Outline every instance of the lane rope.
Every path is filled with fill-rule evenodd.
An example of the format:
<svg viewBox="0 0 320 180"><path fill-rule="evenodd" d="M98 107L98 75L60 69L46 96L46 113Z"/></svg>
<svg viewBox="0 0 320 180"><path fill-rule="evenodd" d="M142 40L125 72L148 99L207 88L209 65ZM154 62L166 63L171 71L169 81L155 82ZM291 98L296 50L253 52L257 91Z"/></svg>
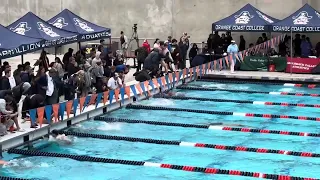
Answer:
<svg viewBox="0 0 320 180"><path fill-rule="evenodd" d="M299 93L280 92L271 92L257 91L241 90L223 89L216 89L210 88L196 87L178 86L177 85L176 89L193 90L202 91L222 91L231 92L240 93L257 94L264 94L277 95L281 95L298 96L305 96L318 97L320 96L319 94L315 94Z"/></svg>
<svg viewBox="0 0 320 180"><path fill-rule="evenodd" d="M286 119L309 120L312 121L320 121L320 117L316 117L298 116L280 115L270 114L265 114L247 113L231 112L225 111L227 112L221 111L199 110L194 109L174 108L168 107L154 106L136 105L130 104L126 106L126 108L131 109L136 109L155 110L174 111L179 111L186 112L211 114L220 115L228 115L246 117L259 117L271 119L271 118Z"/></svg>
<svg viewBox="0 0 320 180"><path fill-rule="evenodd" d="M255 81L237 80L229 80L211 79L205 79L201 78L196 81L209 82L228 83L239 84L258 84L275 85L282 85L288 87L304 87L314 89L312 88L317 88L320 86L317 84L305 84L287 83L277 83L277 82Z"/></svg>
<svg viewBox="0 0 320 180"><path fill-rule="evenodd" d="M297 132L293 132L280 130L257 129L248 128L244 127L240 128L236 127L229 127L225 126L225 127L221 126L205 125L192 124L178 123L167 122L155 121L140 120L126 119L119 118L99 117L95 117L94 120L99 121L108 122L106 123L118 122L135 124L139 123L140 124L147 124L152 125L167 126L178 127L189 128L208 129L213 130L232 131L236 132L251 133L270 134L287 135L293 136L312 137L320 137L320 134L316 133Z"/></svg>
<svg viewBox="0 0 320 180"><path fill-rule="evenodd" d="M310 104L296 103L278 102L269 102L259 101L241 100L223 99L204 98L196 97L177 96L169 96L171 97L166 96L164 97L158 94L153 96L155 98L176 99L174 100L192 100L205 101L218 102L222 102L241 103L245 104L264 105L270 105L275 106L273 105L286 106L305 107L320 108L320 104Z"/></svg>
<svg viewBox="0 0 320 180"><path fill-rule="evenodd" d="M0 176L0 180L36 180L38 179L33 179L35 178L31 179L19 178L10 177Z"/></svg>
<svg viewBox="0 0 320 180"><path fill-rule="evenodd" d="M302 152L283 150L279 150L263 148L256 148L241 146L234 146L222 145L214 144L198 143L188 142L178 141L168 140L164 140L145 138L141 138L122 136L115 136L98 134L82 133L78 132L60 131L61 132L57 131L58 132L66 135L70 135L78 137L87 138L103 139L108 140L126 141L131 142L139 142L152 144L165 145L173 145L187 147L208 148L222 150L236 151L249 152L259 153L278 154L293 156L308 157L312 157L319 158L320 154L308 152Z"/></svg>
<svg viewBox="0 0 320 180"><path fill-rule="evenodd" d="M8 149L8 153L19 154L29 156L41 156L48 157L67 158L79 161L83 161L103 163L117 164L128 165L141 166L163 168L193 172L197 172L211 174L221 174L226 175L243 176L259 178L270 179L276 179L285 180L289 179L300 180L318 180L320 179L311 178L297 177L285 175L270 174L264 173L254 172L250 172L234 170L230 170L211 168L200 167L190 166L179 165L167 164L157 163L141 161L128 160L116 159L105 158L95 157L84 155L77 155L60 153L44 152L33 150L12 149Z"/></svg>

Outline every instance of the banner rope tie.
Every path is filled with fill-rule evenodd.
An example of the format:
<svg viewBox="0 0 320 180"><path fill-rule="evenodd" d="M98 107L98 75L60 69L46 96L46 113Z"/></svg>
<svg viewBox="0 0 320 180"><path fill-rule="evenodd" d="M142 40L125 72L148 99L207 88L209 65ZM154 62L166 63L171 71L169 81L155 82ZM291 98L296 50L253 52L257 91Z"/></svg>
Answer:
<svg viewBox="0 0 320 180"><path fill-rule="evenodd" d="M280 92L271 92L257 91L241 90L223 89L204 88L200 87L193 87L181 86L177 86L176 89L192 90L203 91L222 91L238 93L258 94L263 94L278 95L282 95L299 96L304 96L319 97L320 95L318 94L314 94L298 93Z"/></svg>
<svg viewBox="0 0 320 180"><path fill-rule="evenodd" d="M218 102L222 102L241 103L245 104L264 105L271 105L288 106L303 107L307 107L320 108L320 104L308 104L296 103L278 102L271 102L255 101L243 100L217 99L208 98L192 97L180 96L176 96L164 97L158 94L153 96L155 98L173 99L180 100L192 100L205 101Z"/></svg>
<svg viewBox="0 0 320 180"><path fill-rule="evenodd" d="M41 156L48 157L67 158L76 160L81 161L95 162L102 163L108 163L117 164L130 165L141 166L152 167L165 168L193 172L198 172L210 174L219 174L239 176L243 176L259 178L270 179L284 179L307 180L317 180L319 179L312 178L296 177L292 176L272 174L268 174L256 172L250 172L234 170L226 170L222 169L210 168L199 167L179 165L165 164L149 162L139 161L128 160L114 159L94 157L85 155L78 155L58 153L47 152L43 152L32 150L12 149L8 149L8 153L25 155L28 156Z"/></svg>
<svg viewBox="0 0 320 180"><path fill-rule="evenodd" d="M130 123L134 124L138 123L143 124L157 125L162 126L169 126L176 127L193 128L204 129L217 130L230 131L248 133L252 133L271 134L286 135L297 136L308 137L306 136L313 137L320 137L320 134L316 133L297 132L293 132L281 130L277 130L259 129L255 129L243 127L242 128L234 127L225 127L221 126L205 125L192 124L178 123L167 122L155 121L140 120L126 119L118 118L100 117L95 117L94 120L99 121L101 121L109 123L115 122Z"/></svg>
<svg viewBox="0 0 320 180"><path fill-rule="evenodd" d="M139 142L152 144L165 145L187 146L192 147L204 148L208 148L222 150L240 151L247 152L261 153L278 154L288 155L293 156L310 157L314 157L319 158L320 154L308 152L300 152L284 150L280 150L261 148L256 148L240 146L235 146L221 145L213 144L199 143L187 142L168 140L164 140L145 138L130 137L124 136L114 136L110 135L94 134L76 132L64 131L56 131L56 132L68 135L85 138L94 138L96 139L115 140L133 142Z"/></svg>
<svg viewBox="0 0 320 180"><path fill-rule="evenodd" d="M289 119L305 120L316 121L320 121L320 117L316 117L298 116L282 115L266 114L264 114L246 113L228 112L218 111L200 110L192 109L174 108L168 107L152 106L136 105L130 104L126 106L126 108L131 109L138 109L155 110L174 111L188 112L197 113L209 114L224 115L229 115L247 117L255 117L270 118Z"/></svg>
<svg viewBox="0 0 320 180"><path fill-rule="evenodd" d="M314 89L312 88L317 88L320 86L317 84L306 84L296 83L298 84L292 83L284 83L261 81L257 81L239 80L234 80L216 79L205 79L209 77L202 77L202 78L197 80L197 81L208 82L228 83L239 84L259 84L276 85L281 85L289 87L304 87Z"/></svg>

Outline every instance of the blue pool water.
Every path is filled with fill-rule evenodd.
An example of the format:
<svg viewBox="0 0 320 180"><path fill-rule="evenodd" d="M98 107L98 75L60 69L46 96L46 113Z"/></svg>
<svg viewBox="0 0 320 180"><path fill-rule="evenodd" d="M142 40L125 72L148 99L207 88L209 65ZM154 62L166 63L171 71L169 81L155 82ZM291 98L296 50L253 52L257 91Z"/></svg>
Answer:
<svg viewBox="0 0 320 180"><path fill-rule="evenodd" d="M316 178L320 178L320 158L312 158L289 156L278 154L265 154L249 152L241 152L201 148L174 146L121 141L105 140L89 138L75 138L73 145L65 145L42 140L35 144L37 149L47 152L54 152L99 157L184 165L266 173ZM249 133L203 129L176 127L142 124L116 123L108 123L90 120L71 127L69 131L99 134L180 141L250 147L294 151L320 153L320 138L311 137L289 136L270 134ZM221 175L214 175L157 168L84 162L61 158L33 157L27 157L5 153L5 160L10 161L10 165L0 168L0 174L12 177L37 178L50 180L57 179L67 180L80 179L108 180L147 179L153 180L174 179L181 179L204 180L208 179L231 180L249 180L255 178ZM171 111L128 109L123 108L106 115L107 117L137 119L152 121L170 122L196 124L206 124L216 122L222 122L226 124L241 124L248 127L264 129L316 133L320 133L319 122L288 119L272 119L216 115ZM252 113L263 113L285 115L320 117L318 108L285 107L232 103L224 103L188 100L151 99L136 103L151 106L160 106L180 108ZM317 104L320 98L314 97L280 96L275 95L234 93L219 91L211 91L175 90L183 93L187 96L194 97L280 102ZM238 89L262 91L279 91L313 93L318 93L318 89L299 88L268 85L244 84L233 84L194 82L187 85L189 86L229 89Z"/></svg>

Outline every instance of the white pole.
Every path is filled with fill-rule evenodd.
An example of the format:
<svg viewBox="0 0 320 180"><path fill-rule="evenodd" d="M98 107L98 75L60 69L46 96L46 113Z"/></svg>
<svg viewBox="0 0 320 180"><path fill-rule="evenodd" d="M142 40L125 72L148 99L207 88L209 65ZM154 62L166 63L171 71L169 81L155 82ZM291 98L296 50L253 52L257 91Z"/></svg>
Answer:
<svg viewBox="0 0 320 180"><path fill-rule="evenodd" d="M290 42L291 40L290 45L291 43L290 52L290 64L291 62L290 71L290 75L292 75L292 70L293 62L292 57L293 59L293 35L292 28L291 26L291 31L290 35L291 37Z"/></svg>

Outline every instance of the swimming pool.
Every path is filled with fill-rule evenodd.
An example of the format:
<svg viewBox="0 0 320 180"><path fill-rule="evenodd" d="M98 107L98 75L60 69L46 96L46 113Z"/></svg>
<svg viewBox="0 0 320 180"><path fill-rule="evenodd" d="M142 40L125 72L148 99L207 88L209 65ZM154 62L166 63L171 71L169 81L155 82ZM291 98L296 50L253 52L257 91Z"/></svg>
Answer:
<svg viewBox="0 0 320 180"><path fill-rule="evenodd" d="M247 93L241 91L304 93L305 94L316 94L320 89L313 89L302 87L287 87L282 85L234 83L204 82L198 81L186 85L192 89L176 89L175 91L183 94L188 98L153 98L135 103L131 107L118 110L97 119L84 122L74 126L67 130L72 134L87 133L99 135L111 135L113 136L76 137L72 145L65 145L41 140L36 143L34 148L38 151L77 155L85 155L95 157L180 165L231 170L238 170L222 174L210 174L173 170L181 167L160 168L132 165L114 164L72 160L68 158L35 156L23 156L15 154L4 154L5 160L10 160L10 164L1 168L0 172L2 176L47 179L98 179L153 179L157 180L170 179L217 179L221 180L246 179L256 179L252 177L227 175L229 174L240 175L238 171L253 172L258 172L257 176L264 176L258 173L284 175L275 179L284 179L285 175L298 177L319 178L320 166L319 130L317 119L306 120L298 117L319 117L319 106L309 107L303 107L302 104L316 105L320 97L310 96L286 96L277 94ZM251 114L282 115L277 118L273 118L268 116L252 117ZM209 126L215 122L224 122L222 126ZM195 169L184 167L183 170L195 171ZM181 111L181 109L189 109L195 112L189 112ZM226 90L240 90L240 92L227 92ZM233 102L218 102L222 99ZM146 166L155 166L158 164L149 164ZM243 125L235 128L234 124ZM144 107L158 107L154 109ZM233 112L231 115L225 112ZM214 89L219 91L210 91Z"/></svg>

